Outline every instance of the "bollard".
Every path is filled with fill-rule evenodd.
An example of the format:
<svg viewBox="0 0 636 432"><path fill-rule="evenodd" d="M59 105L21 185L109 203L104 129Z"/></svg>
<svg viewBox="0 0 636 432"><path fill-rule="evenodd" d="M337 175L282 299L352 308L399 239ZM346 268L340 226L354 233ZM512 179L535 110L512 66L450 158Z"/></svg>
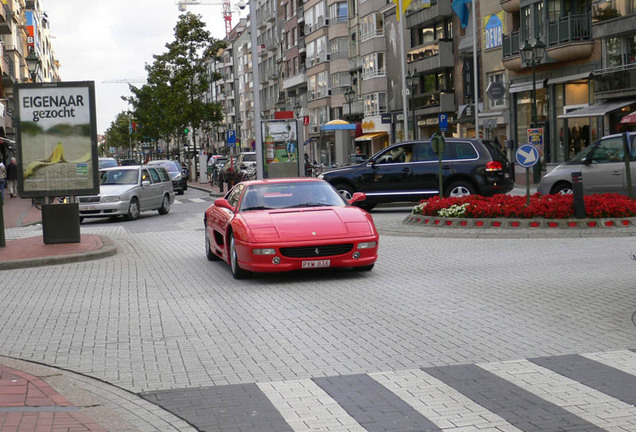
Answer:
<svg viewBox="0 0 636 432"><path fill-rule="evenodd" d="M221 176L220 174L218 178L219 188L219 192L222 193L224 192L223 182L224 184L224 182L222 174Z"/></svg>
<svg viewBox="0 0 636 432"><path fill-rule="evenodd" d="M571 175L572 180L573 200L573 206L576 219L582 219L586 217L585 203L584 202L583 193L582 172L572 172Z"/></svg>

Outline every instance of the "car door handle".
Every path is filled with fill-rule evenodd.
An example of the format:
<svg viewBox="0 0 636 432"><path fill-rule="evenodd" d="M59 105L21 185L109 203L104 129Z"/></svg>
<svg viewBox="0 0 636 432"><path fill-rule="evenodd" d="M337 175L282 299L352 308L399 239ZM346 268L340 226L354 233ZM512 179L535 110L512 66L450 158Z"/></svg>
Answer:
<svg viewBox="0 0 636 432"><path fill-rule="evenodd" d="M622 171L616 171L612 172L613 173L611 174L616 176L618 175L622 175Z"/></svg>
<svg viewBox="0 0 636 432"><path fill-rule="evenodd" d="M409 172L412 170L408 167L406 167L401 170L404 172Z"/></svg>
<svg viewBox="0 0 636 432"><path fill-rule="evenodd" d="M445 169L450 169L450 166L448 165L443 165L442 168Z"/></svg>

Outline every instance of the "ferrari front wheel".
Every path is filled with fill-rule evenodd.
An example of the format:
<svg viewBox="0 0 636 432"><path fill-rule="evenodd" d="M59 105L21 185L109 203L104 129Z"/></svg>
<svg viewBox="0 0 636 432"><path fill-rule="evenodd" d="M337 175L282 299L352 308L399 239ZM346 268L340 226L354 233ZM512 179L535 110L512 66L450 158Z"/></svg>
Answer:
<svg viewBox="0 0 636 432"><path fill-rule="evenodd" d="M230 252L230 263L232 274L235 279L242 279L248 276L250 273L240 268L238 261L238 258L236 248L235 239L233 233L230 233L229 245L230 249L229 254Z"/></svg>

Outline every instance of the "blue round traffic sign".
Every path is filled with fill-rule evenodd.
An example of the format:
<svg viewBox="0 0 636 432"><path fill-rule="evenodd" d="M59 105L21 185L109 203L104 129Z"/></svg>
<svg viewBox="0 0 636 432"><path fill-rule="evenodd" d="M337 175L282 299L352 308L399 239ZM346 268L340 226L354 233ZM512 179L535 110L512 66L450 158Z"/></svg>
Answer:
<svg viewBox="0 0 636 432"><path fill-rule="evenodd" d="M518 148L516 152L516 161L518 165L525 168L529 168L535 165L539 162L540 158L539 152L535 146L530 144L525 144Z"/></svg>

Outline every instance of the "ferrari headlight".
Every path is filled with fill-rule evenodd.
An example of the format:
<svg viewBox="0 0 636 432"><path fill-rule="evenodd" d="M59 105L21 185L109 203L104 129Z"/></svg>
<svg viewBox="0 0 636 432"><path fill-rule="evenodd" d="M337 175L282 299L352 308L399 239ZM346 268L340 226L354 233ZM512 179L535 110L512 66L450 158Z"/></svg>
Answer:
<svg viewBox="0 0 636 432"><path fill-rule="evenodd" d="M117 202L121 201L121 200L120 196L106 196L102 198L102 202L104 203L108 203Z"/></svg>
<svg viewBox="0 0 636 432"><path fill-rule="evenodd" d="M276 253L275 249L271 248L257 248L252 250L252 252L256 255L273 255Z"/></svg>
<svg viewBox="0 0 636 432"><path fill-rule="evenodd" d="M359 243L357 248L360 249L365 249L376 248L377 246L377 242L362 242L364 243Z"/></svg>

